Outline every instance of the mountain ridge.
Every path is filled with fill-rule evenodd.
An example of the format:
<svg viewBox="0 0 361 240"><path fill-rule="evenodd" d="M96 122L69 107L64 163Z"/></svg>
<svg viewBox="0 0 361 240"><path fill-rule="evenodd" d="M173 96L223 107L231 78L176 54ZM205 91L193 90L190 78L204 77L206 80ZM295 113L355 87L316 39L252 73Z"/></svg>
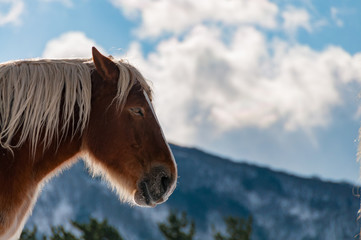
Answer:
<svg viewBox="0 0 361 240"><path fill-rule="evenodd" d="M238 164L246 166L259 168L261 169L268 170L275 173L284 174L284 175L302 179L307 180L313 180L320 181L325 183L338 184L343 184L348 185L354 187L361 187L361 186L355 184L348 180L339 180L341 181L321 177L316 175L309 176L300 174L277 168L273 168L264 164L254 163L245 159L239 159L237 160L230 157L224 156L220 156L215 153L208 152L199 147L185 146L178 145L176 144L170 143L170 147L171 145L173 149L179 147L183 149L193 150L201 153L207 155L212 156L227 162Z"/></svg>
<svg viewBox="0 0 361 240"><path fill-rule="evenodd" d="M174 154L178 165L179 174L178 185L176 190L167 202L153 209L147 209L128 206L120 203L116 195L108 189L106 184L97 179L91 179L86 172L83 164L79 163L52 180L46 185L27 224L28 228L36 224L40 232L48 233L51 225L65 224L65 227L71 229L69 220L85 221L90 217L107 218L109 222L118 228L126 240L151 239L163 239L157 227L157 222L164 222L171 208L187 212L189 217L195 220L197 227L196 239L212 239L212 225L224 229L223 217L231 215L242 217L253 216L254 222L252 240L280 239L311 240L333 239L338 240L354 238L358 231L358 225L356 221L356 214L359 207L359 200L352 195L353 185L346 183L335 183L309 178L305 178L264 167L256 166L245 162L240 163L202 151L196 148L188 148L171 145Z"/></svg>

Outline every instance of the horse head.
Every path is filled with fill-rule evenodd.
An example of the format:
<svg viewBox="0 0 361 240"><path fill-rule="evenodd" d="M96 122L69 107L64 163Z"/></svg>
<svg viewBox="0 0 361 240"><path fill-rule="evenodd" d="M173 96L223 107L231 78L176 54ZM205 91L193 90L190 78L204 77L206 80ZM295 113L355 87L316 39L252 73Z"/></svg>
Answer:
<svg viewBox="0 0 361 240"><path fill-rule="evenodd" d="M177 168L173 155L165 138L154 111L151 98L151 90L139 72L134 68L124 63L119 64L104 56L96 48L92 50L95 69L91 75L92 86L91 109L89 122L84 134L83 147L90 158L86 161L94 173L102 175L117 191L121 199L140 206L147 206L152 207L167 200L169 196L175 189L177 177ZM128 82L124 83L124 78L129 78ZM119 95L119 90L123 92ZM129 88L127 90L120 88Z"/></svg>

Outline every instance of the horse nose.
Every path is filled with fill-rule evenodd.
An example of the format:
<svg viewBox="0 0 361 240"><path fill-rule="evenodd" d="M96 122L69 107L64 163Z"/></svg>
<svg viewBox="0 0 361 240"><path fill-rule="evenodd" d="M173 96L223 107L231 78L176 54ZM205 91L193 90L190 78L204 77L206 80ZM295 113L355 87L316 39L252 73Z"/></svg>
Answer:
<svg viewBox="0 0 361 240"><path fill-rule="evenodd" d="M153 168L152 168L149 174L149 180L147 185L148 185L149 194L154 203L158 203L159 201L163 201L163 198L166 197L166 196L170 189L173 183L172 178L168 172L164 167L155 167Z"/></svg>
<svg viewBox="0 0 361 240"><path fill-rule="evenodd" d="M149 173L145 175L143 179L138 183L138 188L135 194L134 199L136 203L142 206L149 206L154 207L154 206L167 200L169 196L175 188L175 177L164 167L157 166L152 168Z"/></svg>
<svg viewBox="0 0 361 240"><path fill-rule="evenodd" d="M135 203L140 206L144 206L153 207L167 200L170 195L174 191L176 184L176 172L174 175L168 168L161 166L157 166L152 168L148 173L144 175L142 179L138 182L137 186L137 190L135 191L134 198Z"/></svg>

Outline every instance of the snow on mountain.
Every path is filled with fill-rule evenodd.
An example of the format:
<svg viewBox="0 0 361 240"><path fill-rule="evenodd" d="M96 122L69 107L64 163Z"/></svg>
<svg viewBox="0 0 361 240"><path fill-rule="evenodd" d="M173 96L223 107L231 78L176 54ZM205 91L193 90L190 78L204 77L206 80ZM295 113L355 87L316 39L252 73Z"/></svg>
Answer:
<svg viewBox="0 0 361 240"><path fill-rule="evenodd" d="M71 229L69 220L87 221L89 217L107 218L111 224L118 228L122 235L128 240L162 239L156 223L165 221L170 209L174 209L187 212L189 217L196 221L197 229L197 239L212 239L212 225L219 229L224 227L223 218L230 215L244 217L252 215L254 220L253 227L253 240L280 240L284 239L303 240L335 240L352 239L357 235L359 227L356 220L356 216L359 206L359 200L353 193L354 187L349 184L327 182L316 179L302 178L245 163L237 163L208 154L196 149L180 147L171 145L178 165L179 175L178 185L176 190L167 202L153 209L133 207L120 203L116 195L99 179L91 179L81 161L71 168L49 182L42 191L26 227L37 225L40 232L45 233L50 233L50 226L62 224Z"/></svg>

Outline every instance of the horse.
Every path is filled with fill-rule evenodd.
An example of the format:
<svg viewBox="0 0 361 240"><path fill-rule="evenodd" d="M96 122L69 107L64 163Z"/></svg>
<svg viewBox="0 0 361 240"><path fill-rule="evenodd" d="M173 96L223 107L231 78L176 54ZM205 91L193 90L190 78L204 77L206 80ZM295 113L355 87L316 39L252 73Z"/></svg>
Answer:
<svg viewBox="0 0 361 240"><path fill-rule="evenodd" d="M102 55L94 46L92 52L92 59L45 59L14 61L0 64L0 240L18 239L26 221L32 210L41 189L52 176L81 159L85 161L92 175L100 175L118 195L121 201L143 207L153 207L167 200L176 187L177 175L177 168L175 160L161 128L153 107L151 88L139 71L127 62Z"/></svg>

